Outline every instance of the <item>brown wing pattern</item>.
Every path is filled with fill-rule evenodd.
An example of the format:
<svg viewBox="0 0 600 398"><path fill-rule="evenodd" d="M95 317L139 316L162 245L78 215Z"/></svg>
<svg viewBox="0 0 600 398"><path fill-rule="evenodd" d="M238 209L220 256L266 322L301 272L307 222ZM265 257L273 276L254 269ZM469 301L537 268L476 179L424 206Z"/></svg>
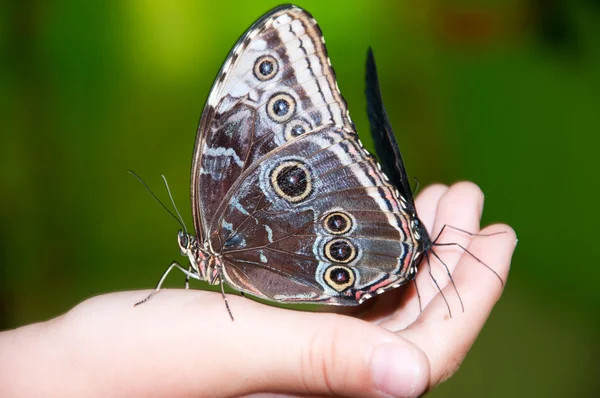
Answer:
<svg viewBox="0 0 600 398"><path fill-rule="evenodd" d="M211 251L221 256L225 280L241 291L280 302L319 302L344 305L358 304L371 295L403 283L413 277L418 243L411 233L411 220L406 211L406 204L387 180L374 159L362 147L348 114L346 103L340 94L319 27L310 14L295 6L287 6L273 11L255 23L235 46L216 80L204 111L197 138L192 174L192 194L194 218L199 239L209 242Z"/></svg>
<svg viewBox="0 0 600 398"><path fill-rule="evenodd" d="M416 244L409 228L409 219L395 193L379 170L375 160L360 147L354 133L344 131L336 127L328 128L308 133L280 147L244 173L223 208L213 220L211 230L216 231L211 240L212 248L221 253L226 264L225 273L228 282L240 290L277 301L315 302L319 301L331 304L358 304L363 294L406 281L410 276L407 272L414 257Z"/></svg>

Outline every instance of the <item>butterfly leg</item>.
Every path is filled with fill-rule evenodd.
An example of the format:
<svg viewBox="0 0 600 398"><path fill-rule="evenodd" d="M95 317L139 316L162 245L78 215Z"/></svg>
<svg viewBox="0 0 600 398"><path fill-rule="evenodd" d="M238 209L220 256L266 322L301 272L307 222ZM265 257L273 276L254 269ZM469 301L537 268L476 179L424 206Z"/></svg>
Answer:
<svg viewBox="0 0 600 398"><path fill-rule="evenodd" d="M416 280L416 278L415 277L412 281L415 289L418 300L419 306L419 312L422 313L423 311L421 297Z"/></svg>
<svg viewBox="0 0 600 398"><path fill-rule="evenodd" d="M186 290L189 289L190 274L192 273L192 266L190 263L188 266L188 272L186 274L185 284L185 288Z"/></svg>
<svg viewBox="0 0 600 398"><path fill-rule="evenodd" d="M222 295L225 305L226 308L232 321L234 321L234 317L233 316L230 308L228 304L227 298L224 289L224 280L222 275L220 275L219 280L220 278L220 286ZM221 273L222 274L222 270Z"/></svg>
<svg viewBox="0 0 600 398"><path fill-rule="evenodd" d="M438 291L446 304L450 318L452 318L452 313L448 302L443 292L434 276L432 272L430 259L429 257L429 253L427 253L426 256L428 271L428 272Z"/></svg>
<svg viewBox="0 0 600 398"><path fill-rule="evenodd" d="M450 271L448 267L439 256L432 248L430 251L433 256L437 258L440 263L442 264L445 269L447 273L447 275L456 293L460 302L462 310L463 313L464 311L464 305L461 297L458 291L455 283Z"/></svg>
<svg viewBox="0 0 600 398"><path fill-rule="evenodd" d="M465 247L458 243L455 242L451 243L435 243L435 246L456 246L463 250L466 253L473 258L478 262L490 270L499 280L502 286L504 286L504 282L503 280L497 272L475 255ZM493 233L495 234L483 235L484 236L489 236L497 234L498 233ZM504 231L499 232L504 234ZM480 235L475 235L478 236L482 236Z"/></svg>
<svg viewBox="0 0 600 398"><path fill-rule="evenodd" d="M451 229L464 233L469 236L474 237L479 236L479 237L483 236L487 237L488 236L492 236L500 234L506 233L506 231L502 231L496 232L489 234L485 234L473 233L463 229L446 224L444 224L434 240L433 239L433 244L436 245L442 245L437 243L438 240L441 236L444 230L447 228Z"/></svg>
<svg viewBox="0 0 600 398"><path fill-rule="evenodd" d="M505 283L498 273L471 252L465 247L457 242L445 243L438 243L438 240L441 236L443 232L446 227L466 234L472 237L487 237L502 234L507 232L505 231L501 231L493 233L488 234L484 234L474 233L455 227L450 225L444 224L440 231L436 237L432 242L434 246L457 246L470 256L490 270L499 280L503 287Z"/></svg>
<svg viewBox="0 0 600 398"><path fill-rule="evenodd" d="M167 276L173 268L177 268L181 270L187 277L187 279L192 278L199 279L198 275L192 272L181 267L177 262L173 262L167 269L163 274L154 291L150 293L147 297L140 301L133 306L137 306L146 302L156 294L160 291L161 287L165 280Z"/></svg>
<svg viewBox="0 0 600 398"><path fill-rule="evenodd" d="M228 313L232 321L235 321L228 303L224 288L224 276L222 267L220 263L218 263L215 268L212 275L213 275L208 282L212 285L219 283L223 299Z"/></svg>

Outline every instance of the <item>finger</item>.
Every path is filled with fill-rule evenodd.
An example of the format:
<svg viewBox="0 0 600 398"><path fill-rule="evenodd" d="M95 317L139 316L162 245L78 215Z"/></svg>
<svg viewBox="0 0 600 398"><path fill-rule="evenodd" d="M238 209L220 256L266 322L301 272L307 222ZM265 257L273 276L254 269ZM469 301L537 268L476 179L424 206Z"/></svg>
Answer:
<svg viewBox="0 0 600 398"><path fill-rule="evenodd" d="M423 313L418 321L400 334L412 341L424 350L431 363L431 385L434 386L452 375L458 368L471 347L503 290L503 285L492 272L470 256L466 255L462 257L453 275L458 289L465 304L465 312L455 311L452 318L448 317L446 305L441 296L437 296ZM481 232L488 233L507 231L503 234L489 237L475 237L467 249L489 264L494 264L494 270L506 281L516 243L515 233L508 225L493 225ZM451 286L447 286L444 291L447 297L453 297ZM455 306L459 303L455 298L450 304Z"/></svg>
<svg viewBox="0 0 600 398"><path fill-rule="evenodd" d="M448 186L441 184L434 184L424 189L415 199L415 204L418 216L421 221L425 226L427 230L431 232L433 228L436 216L438 205L443 196L448 192L449 188Z"/></svg>
<svg viewBox="0 0 600 398"><path fill-rule="evenodd" d="M262 392L319 395L402 396L419 395L426 389L429 376L427 359L421 350L390 332L360 320L335 314L306 313L279 309L236 296L228 296L235 321L231 321L219 294L194 291L171 290L162 292L147 303L134 308L133 304L143 295L138 292L117 294L100 297L67 315L62 328L65 335L62 347L70 343L77 346L68 351L66 362L79 364L69 375L75 380L84 380L87 388L98 392L98 396L207 396L217 391L223 396L234 396Z"/></svg>
<svg viewBox="0 0 600 398"><path fill-rule="evenodd" d="M430 237L434 241L445 225L456 227L472 233L478 233L484 198L482 192L477 185L470 182L459 182L450 187L438 203L436 217ZM455 246L439 247L433 246L432 250L439 258L431 252L422 259L416 279L417 288L420 294L422 308L425 308L434 297L451 282L450 275L464 252ZM437 243L448 242L458 243L467 247L471 239L469 235L446 227L442 234L438 239ZM416 319L419 315L419 309L412 307L409 311L401 311L395 314L394 318ZM457 295L456 291L443 294ZM460 304L455 310L461 310Z"/></svg>

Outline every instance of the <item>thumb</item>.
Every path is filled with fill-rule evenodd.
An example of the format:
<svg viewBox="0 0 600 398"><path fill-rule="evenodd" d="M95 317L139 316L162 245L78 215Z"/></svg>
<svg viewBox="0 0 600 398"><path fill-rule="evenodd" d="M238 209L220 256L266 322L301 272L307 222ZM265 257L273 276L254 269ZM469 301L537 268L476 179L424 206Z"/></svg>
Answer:
<svg viewBox="0 0 600 398"><path fill-rule="evenodd" d="M50 366L40 374L71 374L72 381L67 385L63 383L56 387L62 396L81 396L80 391L86 391L86 396L147 396L160 397L237 396L258 393L283 393L305 395L378 396L418 396L426 390L430 377L429 363L424 353L411 343L380 327L357 319L337 314L309 313L281 309L229 294L229 303L236 321L229 318L220 294L200 291L166 290L143 305L134 308L133 303L144 297L144 292L125 292L100 296L88 300L50 324L55 333L44 333L52 340L43 347L51 347L52 361L40 361ZM52 377L48 382L35 384L43 391L60 382L61 377ZM37 356L41 355L34 345L27 344Z"/></svg>
<svg viewBox="0 0 600 398"><path fill-rule="evenodd" d="M217 391L227 391L220 388L231 389L225 395L272 392L281 393L354 396L417 396L423 393L427 387L429 379L429 364L424 353L411 343L382 328L357 319L337 314L307 313L278 309L242 299L230 302L236 318L233 323L223 314L226 321L219 337L226 348L221 351L226 381ZM233 380L244 380L238 384Z"/></svg>

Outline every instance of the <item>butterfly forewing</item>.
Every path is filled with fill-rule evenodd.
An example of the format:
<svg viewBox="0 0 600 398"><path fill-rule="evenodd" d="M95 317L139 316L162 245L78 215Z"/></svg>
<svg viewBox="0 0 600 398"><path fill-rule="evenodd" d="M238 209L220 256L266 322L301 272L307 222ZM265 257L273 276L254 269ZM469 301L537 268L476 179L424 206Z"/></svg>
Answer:
<svg viewBox="0 0 600 398"><path fill-rule="evenodd" d="M351 129L351 123L347 116L346 105L336 87L334 73L330 66L320 30L312 17L301 9L293 7L277 9L261 18L237 43L227 59L216 80L203 113L197 139L192 174L192 195L194 215L197 230L201 229L207 234L210 221L223 198L243 171L286 141L304 132L316 129L325 125L336 125Z"/></svg>

